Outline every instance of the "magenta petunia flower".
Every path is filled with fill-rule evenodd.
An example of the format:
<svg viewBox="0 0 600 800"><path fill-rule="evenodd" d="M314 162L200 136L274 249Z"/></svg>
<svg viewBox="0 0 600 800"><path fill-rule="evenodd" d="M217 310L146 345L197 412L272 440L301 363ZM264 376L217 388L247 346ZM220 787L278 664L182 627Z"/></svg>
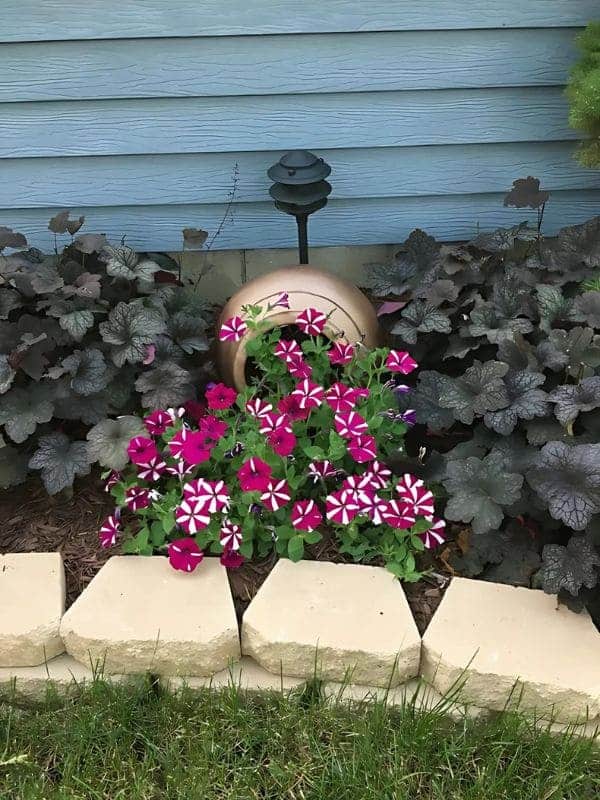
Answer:
<svg viewBox="0 0 600 800"><path fill-rule="evenodd" d="M239 550L242 543L242 531L241 526L233 523L227 519L223 523L220 533L220 544L226 549L235 551Z"/></svg>
<svg viewBox="0 0 600 800"><path fill-rule="evenodd" d="M369 497L375 493L373 489L370 486L368 476L362 475L350 475L342 482L342 489L346 491L350 492L355 502L361 507L368 503Z"/></svg>
<svg viewBox="0 0 600 800"><path fill-rule="evenodd" d="M401 420L407 425L411 427L415 425L417 420L416 417L416 411L412 409L408 409L400 414Z"/></svg>
<svg viewBox="0 0 600 800"><path fill-rule="evenodd" d="M365 475L369 479L371 487L375 489L382 489L387 486L392 474L390 469L384 464L375 459L370 465Z"/></svg>
<svg viewBox="0 0 600 800"><path fill-rule="evenodd" d="M175 508L175 518L177 525L190 534L195 534L200 530L206 528L209 523L211 518L206 505L203 501L183 499L179 505Z"/></svg>
<svg viewBox="0 0 600 800"><path fill-rule="evenodd" d="M188 415L191 419L197 423L206 415L207 409L206 403L204 401L188 400L184 405L184 413Z"/></svg>
<svg viewBox="0 0 600 800"><path fill-rule="evenodd" d="M183 490L184 497L191 501L196 501L204 503L209 514L212 514L229 508L230 500L229 492L223 480L213 481L200 478L189 482L184 485Z"/></svg>
<svg viewBox="0 0 600 800"><path fill-rule="evenodd" d="M396 490L400 497L401 501L412 508L415 515L420 516L429 516L434 514L434 497L431 491L426 488L422 480L413 475L405 473L396 485Z"/></svg>
<svg viewBox="0 0 600 800"><path fill-rule="evenodd" d="M173 422L175 422L183 417L187 412L186 406L182 406L175 408L168 408L167 412L170 416Z"/></svg>
<svg viewBox="0 0 600 800"><path fill-rule="evenodd" d="M228 423L212 415L205 415L199 422L199 430L205 437L208 448L212 443L216 443L224 436L228 429Z"/></svg>
<svg viewBox="0 0 600 800"><path fill-rule="evenodd" d="M109 515L104 521L100 529L99 534L100 544L102 548L108 548L115 545L121 530L120 523L117 514Z"/></svg>
<svg viewBox="0 0 600 800"><path fill-rule="evenodd" d="M295 378L310 378L312 374L312 367L300 356L295 356L288 359L286 363L287 368L290 375Z"/></svg>
<svg viewBox="0 0 600 800"><path fill-rule="evenodd" d="M279 414L270 412L261 419L259 429L260 433L269 434L278 430L286 430L291 433L292 431L290 418L285 414L281 413Z"/></svg>
<svg viewBox="0 0 600 800"><path fill-rule="evenodd" d="M222 410L231 407L235 402L237 398L237 392L231 388L222 383L218 383L205 391L205 395L209 409L214 410Z"/></svg>
<svg viewBox="0 0 600 800"><path fill-rule="evenodd" d="M159 457L155 457L145 464L137 465L138 469L138 477L143 480L153 482L159 480L166 470L166 463Z"/></svg>
<svg viewBox="0 0 600 800"><path fill-rule="evenodd" d="M281 339L274 348L274 354L281 359L287 362L289 360L298 357L303 358L303 352L299 344L294 340L285 340Z"/></svg>
<svg viewBox="0 0 600 800"><path fill-rule="evenodd" d="M355 349L353 345L338 341L337 340L327 354L332 365L346 365L350 363L354 357Z"/></svg>
<svg viewBox="0 0 600 800"><path fill-rule="evenodd" d="M426 519L431 522L431 526L427 531L419 533L419 536L422 540L426 549L432 549L442 544L446 539L446 532L445 534L446 523L444 520L431 516Z"/></svg>
<svg viewBox="0 0 600 800"><path fill-rule="evenodd" d="M306 308L296 317L296 324L304 334L315 336L321 333L325 326L327 319L327 315L313 308Z"/></svg>
<svg viewBox="0 0 600 800"><path fill-rule="evenodd" d="M172 465L167 466L165 470L167 474L172 475L179 478L182 478L190 474L194 471L194 467L186 463L183 459L179 459Z"/></svg>
<svg viewBox="0 0 600 800"><path fill-rule="evenodd" d="M186 537L171 542L168 547L169 564L176 570L187 572L193 572L203 559L204 554L194 539Z"/></svg>
<svg viewBox="0 0 600 800"><path fill-rule="evenodd" d="M192 500L198 500L205 495L206 491L205 487L207 482L204 478L198 478L188 482L183 485L183 495L185 499Z"/></svg>
<svg viewBox="0 0 600 800"><path fill-rule="evenodd" d="M337 382L330 387L325 394L326 401L333 411L337 413L351 411L356 406L356 390L342 383Z"/></svg>
<svg viewBox="0 0 600 800"><path fill-rule="evenodd" d="M418 367L417 362L412 358L408 352L402 351L391 350L388 355L385 363L388 370L392 372L398 372L405 375L408 374Z"/></svg>
<svg viewBox="0 0 600 800"><path fill-rule="evenodd" d="M181 457L189 466L196 466L209 460L211 455L211 447L207 444L206 435L201 431L188 431L187 435L184 440L181 449Z"/></svg>
<svg viewBox="0 0 600 800"><path fill-rule="evenodd" d="M370 395L370 390L366 387L353 387L351 390L354 397L355 403L362 399L367 399Z"/></svg>
<svg viewBox="0 0 600 800"><path fill-rule="evenodd" d="M376 442L374 437L369 435L363 435L349 441L348 446L348 452L356 463L366 463L375 459L377 455Z"/></svg>
<svg viewBox="0 0 600 800"><path fill-rule="evenodd" d="M264 417L274 410L272 404L265 401L258 397L250 399L246 404L246 411L252 416L259 419Z"/></svg>
<svg viewBox="0 0 600 800"><path fill-rule="evenodd" d="M295 529L308 532L312 532L321 525L323 518L321 513L314 500L300 500L295 502L292 508L290 519L292 524Z"/></svg>
<svg viewBox="0 0 600 800"><path fill-rule="evenodd" d="M126 502L127 505L130 510L135 511L148 507L151 503L151 496L149 490L145 488L135 486L128 489L125 494Z"/></svg>
<svg viewBox="0 0 600 800"><path fill-rule="evenodd" d="M268 433L266 437L270 447L273 449L276 454L284 458L292 454L297 442L296 436L291 431L281 428Z"/></svg>
<svg viewBox="0 0 600 800"><path fill-rule="evenodd" d="M175 433L168 444L169 450L171 454L174 458L179 459L182 457L182 452L185 441L187 437L190 433L189 429L185 427Z"/></svg>
<svg viewBox="0 0 600 800"><path fill-rule="evenodd" d="M329 520L335 523L347 525L357 516L360 511L360 507L354 498L352 491L341 489L327 496L326 501L326 515Z"/></svg>
<svg viewBox="0 0 600 800"><path fill-rule="evenodd" d="M383 511L383 518L388 525L397 529L407 529L411 527L415 524L416 519L410 507L397 500L392 500L387 503L387 507Z"/></svg>
<svg viewBox="0 0 600 800"><path fill-rule="evenodd" d="M309 474L312 478L313 482L316 483L321 479L325 479L336 475L337 471L330 461L326 460L318 462L314 461L309 464L308 468Z"/></svg>
<svg viewBox="0 0 600 800"><path fill-rule="evenodd" d="M108 476L105 483L105 491L108 492L117 484L121 481L121 473L117 471L112 470Z"/></svg>
<svg viewBox="0 0 600 800"><path fill-rule="evenodd" d="M338 434L344 438L350 439L354 439L367 433L369 428L363 417L353 410L335 413L334 423Z"/></svg>
<svg viewBox="0 0 600 800"><path fill-rule="evenodd" d="M236 569L242 566L245 560L245 558L238 552L228 548L223 551L220 557L220 562L223 567L230 569Z"/></svg>
<svg viewBox="0 0 600 800"><path fill-rule="evenodd" d="M241 340L247 331L248 327L245 321L239 316L234 316L225 321L220 328L219 337L220 341L228 341L237 342Z"/></svg>
<svg viewBox="0 0 600 800"><path fill-rule="evenodd" d="M366 494L365 500L361 505L361 513L366 513L374 524L378 525L382 524L385 520L384 514L388 511L388 502L375 493Z"/></svg>
<svg viewBox="0 0 600 800"><path fill-rule="evenodd" d="M301 407L299 398L291 395L286 395L279 400L278 405L279 411L284 414L292 421L306 420L310 413L310 409Z"/></svg>
<svg viewBox="0 0 600 800"><path fill-rule="evenodd" d="M128 455L132 463L138 465L147 463L152 459L159 456L158 450L153 440L142 436L136 436L130 440L127 450Z"/></svg>
<svg viewBox="0 0 600 800"><path fill-rule="evenodd" d="M173 420L170 414L164 410L155 410L144 418L143 422L149 433L156 436L161 435L173 424Z"/></svg>
<svg viewBox="0 0 600 800"><path fill-rule="evenodd" d="M238 471L237 475L242 491L256 491L265 492L272 477L272 469L267 463L256 457L252 457L244 462Z"/></svg>
<svg viewBox="0 0 600 800"><path fill-rule="evenodd" d="M279 295L273 303L269 303L270 309L278 308L290 309L289 300L289 296L287 292L283 292L279 294Z"/></svg>
<svg viewBox="0 0 600 800"><path fill-rule="evenodd" d="M261 496L261 502L271 511L276 511L290 501L291 497L289 486L286 480L282 480L269 482L265 491Z"/></svg>
<svg viewBox="0 0 600 800"><path fill-rule="evenodd" d="M290 394L297 398L301 408L314 408L321 405L324 397L324 391L322 387L317 384L312 382L308 378L297 384L296 389Z"/></svg>

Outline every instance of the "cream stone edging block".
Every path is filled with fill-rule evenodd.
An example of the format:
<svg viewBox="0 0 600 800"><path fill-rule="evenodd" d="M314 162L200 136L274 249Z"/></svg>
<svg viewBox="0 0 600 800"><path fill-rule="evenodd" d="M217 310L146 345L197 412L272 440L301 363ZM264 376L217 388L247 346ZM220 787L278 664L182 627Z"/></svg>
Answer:
<svg viewBox="0 0 600 800"><path fill-rule="evenodd" d="M192 574L174 571L163 556L114 556L106 563L63 618L60 630L67 652L86 666L98 665L104 674L125 674L150 672L161 675L203 676L215 673L240 656L238 625L226 571L216 558L206 558Z"/></svg>
<svg viewBox="0 0 600 800"><path fill-rule="evenodd" d="M594 720L600 716L600 636L588 614L575 614L565 607L557 605L556 598L535 590L454 577L423 638L422 674L443 694L460 684L463 698L477 706L501 711L508 704L558 722L573 722L587 719Z"/></svg>
<svg viewBox="0 0 600 800"><path fill-rule="evenodd" d="M242 652L273 673L309 679L315 678L375 686L395 686L417 675L419 667L421 640L401 585L387 570L377 567L310 561L292 562L284 558L277 563L245 613L242 623Z"/></svg>
<svg viewBox="0 0 600 800"><path fill-rule="evenodd" d="M65 579L63 563L59 552L42 553L23 553L0 555L0 667L34 666L42 663L65 651L59 633L59 628L65 605Z"/></svg>

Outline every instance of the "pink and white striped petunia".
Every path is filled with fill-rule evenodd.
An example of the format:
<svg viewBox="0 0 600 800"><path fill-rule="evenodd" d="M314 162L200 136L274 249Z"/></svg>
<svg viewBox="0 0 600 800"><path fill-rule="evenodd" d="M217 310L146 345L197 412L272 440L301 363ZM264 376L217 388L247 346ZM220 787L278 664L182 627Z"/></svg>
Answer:
<svg viewBox="0 0 600 800"><path fill-rule="evenodd" d="M355 401L357 402L361 399L367 399L370 395L370 390L366 387L352 387L352 393L353 391Z"/></svg>
<svg viewBox="0 0 600 800"><path fill-rule="evenodd" d="M108 548L115 545L121 530L119 519L116 513L113 515L109 515L104 521L100 529L99 534L100 544L102 548Z"/></svg>
<svg viewBox="0 0 600 800"><path fill-rule="evenodd" d="M185 427L175 433L168 444L169 450L172 456L177 459L181 458L185 441L191 430Z"/></svg>
<svg viewBox="0 0 600 800"><path fill-rule="evenodd" d="M420 516L429 516L434 514L434 495L424 485L423 481L410 474L406 473L402 477L396 486L396 490L400 497L401 501L412 508L415 515Z"/></svg>
<svg viewBox="0 0 600 800"><path fill-rule="evenodd" d="M314 408L319 406L323 403L324 393L323 388L319 385L310 381L309 379L305 379L297 384L296 388L292 391L291 396L297 398L301 408Z"/></svg>
<svg viewBox="0 0 600 800"><path fill-rule="evenodd" d="M257 491L264 492L272 478L272 469L269 464L257 457L251 457L243 463L237 473L238 480L242 491Z"/></svg>
<svg viewBox="0 0 600 800"><path fill-rule="evenodd" d="M148 489L142 487L134 486L126 490L125 497L128 508L133 511L136 511L150 506L152 498Z"/></svg>
<svg viewBox="0 0 600 800"><path fill-rule="evenodd" d="M155 442L153 440L143 436L136 436L131 439L128 445L127 450L128 455L132 463L137 465L146 463L151 459L159 455Z"/></svg>
<svg viewBox="0 0 600 800"><path fill-rule="evenodd" d="M326 392L325 397L327 404L331 407L334 412L339 413L346 412L354 409L356 402L355 390L342 383L338 382L333 384Z"/></svg>
<svg viewBox="0 0 600 800"><path fill-rule="evenodd" d="M146 428L150 434L155 436L163 434L173 423L173 420L170 414L165 410L158 409L146 416L143 421Z"/></svg>
<svg viewBox="0 0 600 800"><path fill-rule="evenodd" d="M220 328L219 337L220 341L228 341L237 342L241 340L247 331L248 327L245 321L239 316L233 316L224 322Z"/></svg>
<svg viewBox="0 0 600 800"><path fill-rule="evenodd" d="M309 464L308 469L310 475L314 483L316 483L321 479L325 479L336 475L337 471L330 461L326 460L321 462L314 461Z"/></svg>
<svg viewBox="0 0 600 800"><path fill-rule="evenodd" d="M351 362L354 356L355 350L353 345L344 342L336 341L327 353L329 360L332 365L346 365Z"/></svg>
<svg viewBox="0 0 600 800"><path fill-rule="evenodd" d="M418 363L413 359L407 351L401 351L391 350L388 355L386 361L386 366L389 371L396 372L406 375L408 374L418 367Z"/></svg>
<svg viewBox="0 0 600 800"><path fill-rule="evenodd" d="M231 522L230 520L226 519L224 521L220 531L220 542L223 547L228 550L238 551L242 543L242 530L240 526Z"/></svg>
<svg viewBox="0 0 600 800"><path fill-rule="evenodd" d="M201 502L205 505L207 513L211 514L228 509L230 504L230 497L228 489L223 480L214 481L206 480L198 480L196 488L197 494L195 495L194 500Z"/></svg>
<svg viewBox="0 0 600 800"><path fill-rule="evenodd" d="M292 510L290 519L292 524L295 529L307 532L313 532L323 521L322 515L314 500L299 500L294 503Z"/></svg>
<svg viewBox="0 0 600 800"><path fill-rule="evenodd" d="M143 480L154 482L160 479L167 469L166 464L158 455L145 464L138 465L138 477Z"/></svg>
<svg viewBox="0 0 600 800"><path fill-rule="evenodd" d="M289 301L289 296L287 292L282 292L277 297L274 302L270 302L269 305L270 309L277 308L283 308L288 309L290 308Z"/></svg>
<svg viewBox="0 0 600 800"><path fill-rule="evenodd" d="M288 429L280 428L267 434L267 440L269 445L274 451L278 455L284 458L290 456L293 452L296 446L297 440L293 432Z"/></svg>
<svg viewBox="0 0 600 800"><path fill-rule="evenodd" d="M266 417L269 413L273 411L273 405L257 397L250 399L246 404L246 411L252 416L259 419Z"/></svg>
<svg viewBox="0 0 600 800"><path fill-rule="evenodd" d="M260 498L262 503L271 511L276 511L290 501L291 497L289 486L286 480L284 479L277 481L270 481Z"/></svg>
<svg viewBox="0 0 600 800"><path fill-rule="evenodd" d="M431 522L431 527L426 531L419 534L419 536L422 540L426 549L432 549L442 544L446 540L446 536L445 532L446 524L444 520L431 516L426 519Z"/></svg>
<svg viewBox="0 0 600 800"><path fill-rule="evenodd" d="M361 513L366 513L375 525L381 525L385 520L384 513L388 511L388 501L381 497L375 493L368 493L365 500L361 505Z"/></svg>
<svg viewBox="0 0 600 800"><path fill-rule="evenodd" d="M350 440L348 444L348 452L356 463L366 463L375 459L377 454L375 437L368 435L362 435Z"/></svg>
<svg viewBox="0 0 600 800"><path fill-rule="evenodd" d="M175 464L167 466L165 470L167 474L182 478L190 474L194 471L194 467L188 464L182 459L176 461Z"/></svg>
<svg viewBox="0 0 600 800"><path fill-rule="evenodd" d="M316 336L322 332L325 326L327 319L326 314L313 308L306 308L298 315L295 322L302 332L308 335Z"/></svg>
<svg viewBox="0 0 600 800"><path fill-rule="evenodd" d="M368 478L364 475L350 475L342 482L342 489L351 493L354 500L361 506L366 503L369 497L374 494L374 490L369 485Z"/></svg>
<svg viewBox="0 0 600 800"><path fill-rule="evenodd" d="M285 413L272 413L270 412L261 418L259 430L261 434L269 434L277 430L286 430L292 433L291 420Z"/></svg>
<svg viewBox="0 0 600 800"><path fill-rule="evenodd" d="M121 481L121 473L113 469L108 476L105 483L105 491L108 492L117 484Z"/></svg>
<svg viewBox="0 0 600 800"><path fill-rule="evenodd" d="M176 570L187 572L193 572L203 559L204 554L194 539L185 537L171 542L168 547L169 564Z"/></svg>
<svg viewBox="0 0 600 800"><path fill-rule="evenodd" d="M175 507L175 519L177 524L186 532L190 534L194 534L208 525L211 518L206 505L203 501L183 499L179 506Z"/></svg>
<svg viewBox="0 0 600 800"><path fill-rule="evenodd" d="M326 515L329 520L335 523L347 525L357 516L360 511L360 507L354 498L352 491L341 489L327 496L326 501Z"/></svg>
<svg viewBox="0 0 600 800"><path fill-rule="evenodd" d="M290 375L295 378L310 378L312 374L312 367L300 356L294 356L287 360L286 363L287 368Z"/></svg>
<svg viewBox="0 0 600 800"><path fill-rule="evenodd" d="M206 481L204 478L199 478L188 482L183 485L183 495L186 500L197 500L201 499L201 494L203 497L206 491L205 487Z"/></svg>
<svg viewBox="0 0 600 800"><path fill-rule="evenodd" d="M275 355L286 362L296 357L303 358L303 352L299 344L294 340L285 340L281 339L275 347L274 352Z"/></svg>
<svg viewBox="0 0 600 800"><path fill-rule="evenodd" d="M394 499L388 502L387 506L383 511L383 517L386 523L392 527L398 529L407 529L414 525L416 520L411 508L400 501Z"/></svg>
<svg viewBox="0 0 600 800"><path fill-rule="evenodd" d="M336 430L341 437L349 439L354 439L368 433L368 426L364 418L355 411L344 411L335 414L334 422Z"/></svg>
<svg viewBox="0 0 600 800"><path fill-rule="evenodd" d="M368 476L370 482L370 486L375 489L382 489L387 486L392 474L390 469L384 464L377 460L373 460L364 476Z"/></svg>

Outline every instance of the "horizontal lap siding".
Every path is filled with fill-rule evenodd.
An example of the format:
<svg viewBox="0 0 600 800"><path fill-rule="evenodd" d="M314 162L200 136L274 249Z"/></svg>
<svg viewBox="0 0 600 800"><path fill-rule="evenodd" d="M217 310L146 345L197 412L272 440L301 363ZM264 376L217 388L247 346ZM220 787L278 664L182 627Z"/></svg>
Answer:
<svg viewBox="0 0 600 800"><path fill-rule="evenodd" d="M0 34L0 223L25 231L33 245L50 246L47 219L60 207L87 214L87 227L150 249L177 249L184 225L216 229L224 212L236 163L239 173L232 219L214 245L220 248L289 246L294 243L293 221L275 211L269 199L266 169L285 149L314 149L332 165L333 194L329 206L310 220L312 244L364 244L399 241L415 226L425 227L442 239L462 239L479 229L520 221L526 214L502 207L502 196L514 178L535 173L554 194L547 210L547 231L600 212L600 174L580 168L572 158L576 133L568 128L563 85L573 59L576 30L600 11L600 0L420 0L318 0L219 0L123 1L3 0Z"/></svg>

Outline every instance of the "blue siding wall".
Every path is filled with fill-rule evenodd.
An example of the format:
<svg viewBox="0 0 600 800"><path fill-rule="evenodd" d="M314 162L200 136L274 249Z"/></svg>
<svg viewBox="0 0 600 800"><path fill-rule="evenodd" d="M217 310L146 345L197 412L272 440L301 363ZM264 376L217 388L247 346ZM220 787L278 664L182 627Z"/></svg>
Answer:
<svg viewBox="0 0 600 800"><path fill-rule="evenodd" d="M415 226L426 227L440 239L468 238L479 228L519 221L525 214L502 207L502 197L514 178L534 173L553 194L546 222L549 231L600 212L600 173L580 168L572 158L576 135L569 129L563 88L578 29L600 13L598 0L254 0L2 0L0 44L0 223L22 230L38 246L49 247L48 219L59 207L87 215L88 227L148 249L179 249L184 225L216 229L228 199L235 164L239 177L232 224L226 225L216 244L222 248L277 247L294 244L294 227L271 206L265 170L286 148L311 148L331 162L334 191L329 205L311 221L311 243L324 245L381 243L401 240Z"/></svg>

